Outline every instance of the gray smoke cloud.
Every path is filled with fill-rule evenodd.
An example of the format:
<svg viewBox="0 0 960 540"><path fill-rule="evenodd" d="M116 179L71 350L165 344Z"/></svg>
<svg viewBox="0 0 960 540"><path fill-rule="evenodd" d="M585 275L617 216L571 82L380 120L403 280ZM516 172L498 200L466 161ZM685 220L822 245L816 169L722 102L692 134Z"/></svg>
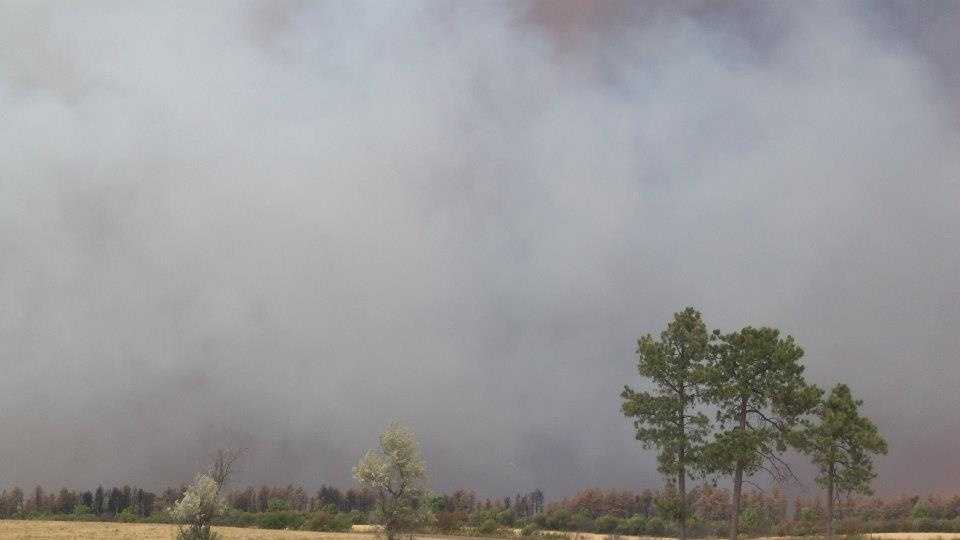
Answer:
<svg viewBox="0 0 960 540"><path fill-rule="evenodd" d="M587 486L634 488L659 485L653 453L642 451L618 408L623 383L638 384L633 350L639 334L659 331L675 310L695 304L713 327L771 324L795 336L807 351L808 374L817 383L849 382L892 444L876 485L882 493L952 489L960 483L960 368L960 90L957 3L767 4L568 2L518 3L427 2L67 3L0 3L0 434L0 484L80 487L126 482L151 487L182 483L217 446L248 447L239 483L351 484L350 468L391 418L406 420L421 436L435 489L474 488L486 496L542 487L551 499Z"/></svg>

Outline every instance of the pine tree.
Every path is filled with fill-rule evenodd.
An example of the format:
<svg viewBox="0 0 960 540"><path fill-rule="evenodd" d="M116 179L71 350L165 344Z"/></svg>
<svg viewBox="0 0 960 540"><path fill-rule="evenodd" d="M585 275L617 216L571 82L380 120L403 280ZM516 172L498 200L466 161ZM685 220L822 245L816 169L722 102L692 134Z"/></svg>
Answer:
<svg viewBox="0 0 960 540"><path fill-rule="evenodd" d="M861 400L854 399L848 385L838 383L818 408L816 421L808 425L798 436L800 448L810 455L819 472L816 482L827 490L826 528L828 540L833 537L834 496L837 490L868 495L872 493L870 484L875 475L872 456L887 453L887 444L872 421L860 414Z"/></svg>
<svg viewBox="0 0 960 540"><path fill-rule="evenodd" d="M761 470L767 471L779 481L793 473L780 456L787 448L787 438L802 416L811 412L818 402L822 393L819 389L806 383L803 376L804 367L799 363L804 353L791 337L781 338L779 330L767 327L755 328L748 326L739 331L724 335L715 330L710 358L705 397L717 410L716 416L721 429L706 448L706 459L712 472L732 475L733 486L729 539L737 540L744 480Z"/></svg>
<svg viewBox="0 0 960 540"><path fill-rule="evenodd" d="M623 415L635 419L636 438L646 448L657 447L659 470L668 477L676 479L678 498L675 516L680 526L680 540L686 540L689 513L686 486L687 477L700 468L700 450L709 429L709 420L704 414L694 409L699 400L709 349L709 335L700 313L691 306L676 314L658 340L648 334L638 341L638 372L654 384L654 392L636 391L627 385L621 394Z"/></svg>

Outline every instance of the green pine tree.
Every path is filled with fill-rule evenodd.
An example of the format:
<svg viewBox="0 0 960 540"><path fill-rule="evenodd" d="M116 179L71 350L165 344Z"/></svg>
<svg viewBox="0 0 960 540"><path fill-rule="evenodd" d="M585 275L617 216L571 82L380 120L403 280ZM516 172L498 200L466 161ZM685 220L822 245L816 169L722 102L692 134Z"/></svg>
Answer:
<svg viewBox="0 0 960 540"><path fill-rule="evenodd" d="M787 448L788 435L797 425L802 416L811 412L819 401L822 391L806 382L803 376L804 366L799 362L805 351L789 336L782 338L778 329L766 327L756 328L748 327L726 335L715 331L707 373L705 399L717 408L717 419L720 430L705 450L705 465L711 472L731 475L733 484L732 508L729 535L731 540L736 540L738 534L743 482L763 469L780 481L793 474L789 466L780 456Z"/></svg>
<svg viewBox="0 0 960 540"><path fill-rule="evenodd" d="M816 421L808 425L798 436L801 449L810 456L818 471L817 483L827 491L826 529L828 540L833 538L834 497L837 490L868 495L872 493L870 484L875 475L872 456L887 453L887 444L872 421L860 414L861 400L854 399L848 385L838 384L832 388L828 397L818 407Z"/></svg>
<svg viewBox="0 0 960 540"><path fill-rule="evenodd" d="M700 450L709 429L709 420L704 414L694 410L699 400L709 347L709 335L700 313L690 306L676 315L658 339L648 334L638 341L638 372L652 382L654 387L652 392L636 391L626 385L621 395L623 400L622 411L627 417L634 419L636 438L647 448L655 447L658 451L659 470L669 478L675 478L678 492L678 502L675 517L680 525L680 540L686 540L689 513L685 480L694 471L699 470Z"/></svg>

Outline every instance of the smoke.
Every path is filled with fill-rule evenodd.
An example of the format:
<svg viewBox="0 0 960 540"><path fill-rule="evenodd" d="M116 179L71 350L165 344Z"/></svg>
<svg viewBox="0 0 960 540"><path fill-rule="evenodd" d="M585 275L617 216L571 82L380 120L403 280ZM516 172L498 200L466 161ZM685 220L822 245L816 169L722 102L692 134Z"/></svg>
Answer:
<svg viewBox="0 0 960 540"><path fill-rule="evenodd" d="M219 446L249 447L239 482L351 485L350 469L391 418L406 420L422 439L435 489L470 487L490 496L542 487L551 499L585 486L644 487L659 483L653 455L640 449L618 407L623 383L638 384L633 349L639 334L658 331L676 309L695 304L715 328L770 323L794 335L807 351L808 374L817 383L849 382L892 445L877 485L881 492L944 490L957 485L960 291L960 119L955 4L782 5L573 2L498 3L23 3L0 4L0 396L0 484L90 487L102 482L155 486L182 483Z"/></svg>

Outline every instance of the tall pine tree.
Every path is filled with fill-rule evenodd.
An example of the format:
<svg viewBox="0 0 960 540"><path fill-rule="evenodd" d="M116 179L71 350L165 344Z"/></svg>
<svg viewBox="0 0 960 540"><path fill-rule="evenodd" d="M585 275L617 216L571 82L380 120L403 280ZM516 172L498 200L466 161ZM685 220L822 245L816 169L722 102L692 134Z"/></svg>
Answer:
<svg viewBox="0 0 960 540"><path fill-rule="evenodd" d="M787 448L788 436L803 415L810 413L819 401L822 391L806 383L803 376L804 368L800 362L804 352L789 335L782 339L779 330L767 327L755 328L749 326L729 334L714 333L715 337L711 350L705 397L717 410L716 415L720 430L705 450L707 466L712 472L731 475L733 486L732 508L729 534L730 540L736 540L738 534L743 482L758 471L766 470L779 481L791 474L789 466L779 457Z"/></svg>
<svg viewBox="0 0 960 540"><path fill-rule="evenodd" d="M680 540L686 540L689 514L686 485L687 476L700 469L700 451L709 429L709 419L695 408L700 398L709 350L709 335L700 313L691 306L678 313L657 339L648 334L639 339L637 349L639 374L653 382L653 392L637 391L626 385L621 395L623 414L633 419L637 439L647 448L657 448L659 470L669 478L675 478L679 497L676 515L680 530Z"/></svg>
<svg viewBox="0 0 960 540"><path fill-rule="evenodd" d="M873 468L873 455L887 453L887 444L872 421L860 414L861 400L855 399L846 384L836 384L828 396L818 407L816 421L808 425L798 436L801 449L809 455L818 469L817 483L827 490L826 532L828 540L833 538L834 497L837 490L865 494L871 494L870 482L876 475Z"/></svg>

